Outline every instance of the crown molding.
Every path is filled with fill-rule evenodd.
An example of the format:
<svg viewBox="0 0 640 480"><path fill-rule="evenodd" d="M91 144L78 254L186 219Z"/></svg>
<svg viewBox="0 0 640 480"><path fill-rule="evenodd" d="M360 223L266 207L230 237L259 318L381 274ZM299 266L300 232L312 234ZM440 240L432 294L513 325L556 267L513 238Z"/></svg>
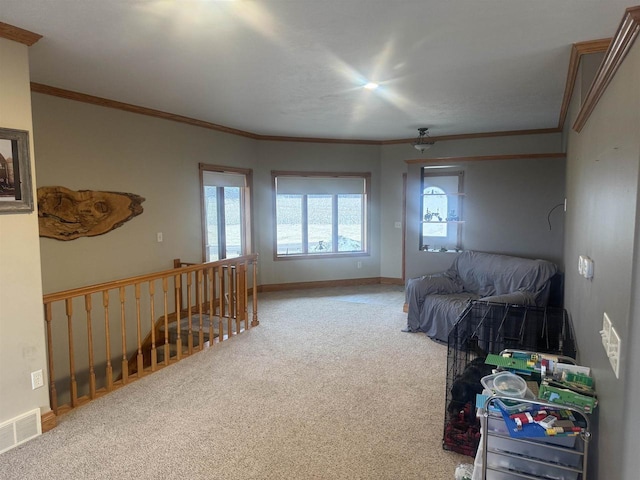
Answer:
<svg viewBox="0 0 640 480"><path fill-rule="evenodd" d="M164 119L199 127L263 141L362 145L391 145L412 143L416 138L409 138L382 140L342 139L315 137L306 137L263 135L201 120L95 96L32 82L31 90L35 92L59 97L67 99ZM429 138L436 142L497 137L550 134L562 132L568 109L575 85L580 60L582 55L603 52L614 42L609 38L595 40L576 43L572 46L564 95L557 127L536 129L500 131L434 136ZM627 9L627 15L632 11L639 10L640 6ZM7 24L0 23L0 27Z"/></svg>
<svg viewBox="0 0 640 480"><path fill-rule="evenodd" d="M439 157L418 159L406 160L405 163L410 164L443 164L463 162L498 160L538 159L566 159L566 153L558 152L556 153L539 153L517 154L505 154L495 155L473 156L451 157Z"/></svg>
<svg viewBox="0 0 640 480"><path fill-rule="evenodd" d="M381 145L383 141L377 140L353 139L340 139L316 137L305 137L283 136L278 136L255 134L257 139L263 141L299 142L304 143L313 143L336 144L372 145Z"/></svg>
<svg viewBox="0 0 640 480"><path fill-rule="evenodd" d="M41 39L42 35L8 24L0 22L0 37L21 43L27 46L31 46Z"/></svg>
<svg viewBox="0 0 640 480"><path fill-rule="evenodd" d="M637 37L640 30L640 5L626 9L625 14L607 50L603 61L587 94L573 126L574 130L579 133L585 125L598 102L620 66Z"/></svg>
<svg viewBox="0 0 640 480"><path fill-rule="evenodd" d="M556 127L551 128L533 129L503 131L487 132L438 136L429 136L429 141L439 142L446 141L470 139L511 136L526 135L534 135L555 133L559 133L561 130ZM387 145L411 143L415 141L415 137L412 138L385 140L378 142L382 145Z"/></svg>
<svg viewBox="0 0 640 480"><path fill-rule="evenodd" d="M122 102L59 88L33 82L31 82L31 91L76 101L125 111L163 119L208 129L241 136L254 139L258 139L258 135L245 131L180 115Z"/></svg>
<svg viewBox="0 0 640 480"><path fill-rule="evenodd" d="M387 140L341 139L314 137L302 137L263 135L237 129L193 118L108 99L38 83L31 81L31 91L34 92L125 111L155 117L199 127L245 137L256 140L267 141L336 144L367 145L387 145L412 143L416 138ZM523 135L557 133L562 130L555 128L519 130L462 134L430 137L432 141L442 141Z"/></svg>
<svg viewBox="0 0 640 480"><path fill-rule="evenodd" d="M571 52L565 88L564 94L559 117L558 128L561 132L563 130L569 106L574 90L580 62L582 55L600 53L606 51L611 43L611 37L597 40L581 42L573 44Z"/></svg>

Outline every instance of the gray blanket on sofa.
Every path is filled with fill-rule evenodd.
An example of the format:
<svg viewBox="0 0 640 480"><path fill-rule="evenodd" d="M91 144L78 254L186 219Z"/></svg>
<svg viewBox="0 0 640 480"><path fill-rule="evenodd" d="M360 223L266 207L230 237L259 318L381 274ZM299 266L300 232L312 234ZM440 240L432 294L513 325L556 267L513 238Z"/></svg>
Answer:
<svg viewBox="0 0 640 480"><path fill-rule="evenodd" d="M526 305L546 306L549 294L550 279L557 271L557 266L548 261L479 252L467 251L457 256L450 268L444 272L412 279L407 282L405 292L408 308L407 327L405 331L426 333L432 339L443 342L447 341L449 332L469 301L479 299L493 302Z"/></svg>

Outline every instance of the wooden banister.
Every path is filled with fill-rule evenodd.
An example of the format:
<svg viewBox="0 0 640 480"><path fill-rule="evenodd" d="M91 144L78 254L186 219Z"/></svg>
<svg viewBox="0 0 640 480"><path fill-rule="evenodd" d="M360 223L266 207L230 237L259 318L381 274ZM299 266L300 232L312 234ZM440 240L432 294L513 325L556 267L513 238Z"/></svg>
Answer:
<svg viewBox="0 0 640 480"><path fill-rule="evenodd" d="M53 413L61 414L194 353L257 325L257 287L256 282L257 254L201 264L186 264L178 259L174 260L175 267L169 270L48 294L43 297L47 338L50 400ZM248 298L250 290L253 294L252 319L249 323ZM250 268L253 275L247 275Z"/></svg>

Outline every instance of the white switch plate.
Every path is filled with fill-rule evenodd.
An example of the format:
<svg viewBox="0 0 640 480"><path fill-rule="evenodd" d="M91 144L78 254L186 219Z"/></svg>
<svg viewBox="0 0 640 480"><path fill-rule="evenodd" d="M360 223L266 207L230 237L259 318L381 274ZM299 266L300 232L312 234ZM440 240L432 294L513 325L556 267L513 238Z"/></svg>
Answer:
<svg viewBox="0 0 640 480"><path fill-rule="evenodd" d="M157 242L159 243L163 242L163 233L161 232L157 232Z"/></svg>
<svg viewBox="0 0 640 480"><path fill-rule="evenodd" d="M44 384L43 372L42 370L38 370L31 373L32 389L36 389L42 387Z"/></svg>
<svg viewBox="0 0 640 480"><path fill-rule="evenodd" d="M612 326L610 334L611 333L607 355L608 353L609 360L617 378L619 378L620 365L621 353L621 340L616 330Z"/></svg>
<svg viewBox="0 0 640 480"><path fill-rule="evenodd" d="M608 351L611 335L612 324L606 312L603 315L603 319L602 330L599 332L602 338L602 343L608 354Z"/></svg>

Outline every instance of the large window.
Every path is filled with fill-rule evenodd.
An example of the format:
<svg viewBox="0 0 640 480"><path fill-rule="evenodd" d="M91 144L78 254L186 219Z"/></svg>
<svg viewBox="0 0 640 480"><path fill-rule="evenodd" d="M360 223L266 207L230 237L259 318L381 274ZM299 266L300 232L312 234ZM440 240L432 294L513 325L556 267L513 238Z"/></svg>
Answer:
<svg viewBox="0 0 640 480"><path fill-rule="evenodd" d="M461 242L462 224L463 171L449 172L435 172L426 167L422 169L421 187L420 246L420 250L441 251L458 250L462 248Z"/></svg>
<svg viewBox="0 0 640 480"><path fill-rule="evenodd" d="M339 173L277 172L273 171L272 175L275 195L275 218L276 258L293 258L323 256L360 255L368 253L367 236L368 194L370 187L370 173Z"/></svg>
<svg viewBox="0 0 640 480"><path fill-rule="evenodd" d="M203 245L205 261L216 261L221 259L237 257L250 253L249 189L251 180L251 170L239 169L209 165L200 165L202 192L203 230Z"/></svg>

